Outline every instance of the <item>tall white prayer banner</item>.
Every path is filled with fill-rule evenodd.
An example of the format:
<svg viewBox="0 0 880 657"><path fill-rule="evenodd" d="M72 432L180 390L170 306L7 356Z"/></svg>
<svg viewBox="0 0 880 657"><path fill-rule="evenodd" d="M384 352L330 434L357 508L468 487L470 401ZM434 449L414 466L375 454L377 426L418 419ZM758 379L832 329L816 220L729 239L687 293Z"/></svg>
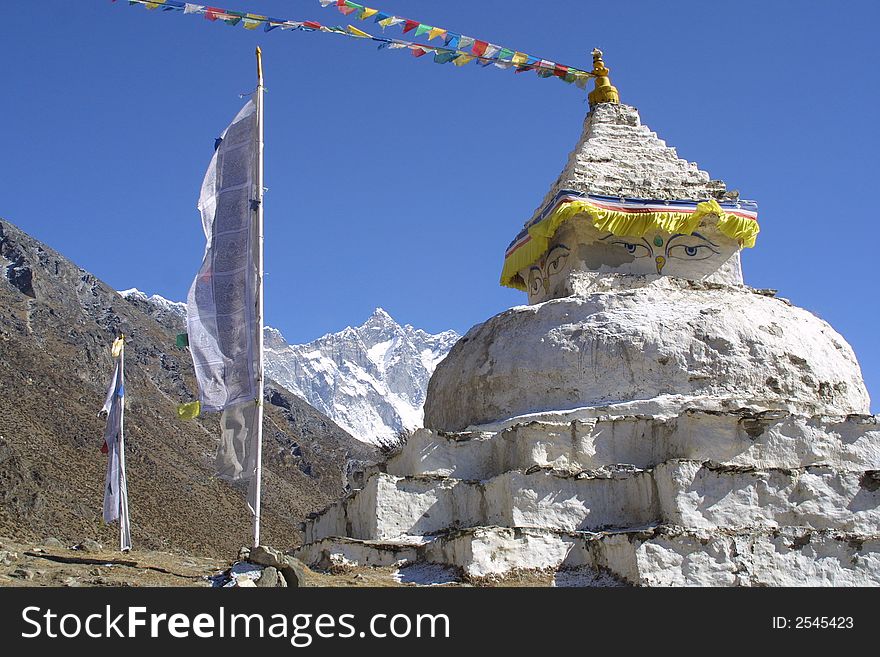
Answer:
<svg viewBox="0 0 880 657"><path fill-rule="evenodd" d="M187 306L188 339L199 387L200 408L205 411L221 411L221 439L217 455L216 468L218 476L229 481L252 480L256 472L257 456L255 446L258 387L258 348L256 242L256 202L255 159L257 155L256 104L249 100L218 140L202 185L198 205L207 242L203 263L188 293Z"/></svg>
<svg viewBox="0 0 880 657"><path fill-rule="evenodd" d="M262 280L263 258L263 88L261 54L257 47L258 86L254 98L244 106L218 140L202 185L198 206L207 243L202 264L188 294L187 305L188 342L199 387L199 401L183 405L177 410L180 417L193 417L200 410L221 412L221 435L216 462L217 475L231 482L248 481L248 503L254 515L254 545L259 545L263 391L263 303Z"/></svg>
<svg viewBox="0 0 880 657"><path fill-rule="evenodd" d="M111 353L116 362L113 376L100 414L105 414L107 418L102 451L109 455L104 487L103 520L108 523L120 520L120 549L124 551L131 549L131 538L125 466L124 419L125 392L124 385L124 338L120 337L112 344Z"/></svg>
<svg viewBox="0 0 880 657"><path fill-rule="evenodd" d="M255 260L254 163L256 152L255 104L250 100L221 135L205 176L198 204L207 243L202 265L189 291L187 303L187 326L189 343L199 387L199 400L203 411L221 411L241 403L254 403L257 398L256 327L256 273Z"/></svg>

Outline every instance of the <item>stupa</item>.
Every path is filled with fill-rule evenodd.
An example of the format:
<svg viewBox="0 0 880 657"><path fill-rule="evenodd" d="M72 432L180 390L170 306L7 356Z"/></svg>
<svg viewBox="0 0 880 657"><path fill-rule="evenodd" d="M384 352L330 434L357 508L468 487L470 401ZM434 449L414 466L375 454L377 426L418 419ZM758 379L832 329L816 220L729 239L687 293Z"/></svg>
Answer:
<svg viewBox="0 0 880 657"><path fill-rule="evenodd" d="M516 306L472 328L453 348L429 381L424 426L384 463L369 469L349 496L308 519L299 556L310 564L347 563L390 565L416 561L454 566L471 578L496 577L526 568L581 573L580 581L644 585L880 585L880 433L853 349L828 323L768 291L744 286L739 250L756 245L758 207L679 156L642 123L636 108L621 104L599 50L595 50L593 72L596 82L581 138L555 184L506 251L500 283L526 291L529 305Z"/></svg>

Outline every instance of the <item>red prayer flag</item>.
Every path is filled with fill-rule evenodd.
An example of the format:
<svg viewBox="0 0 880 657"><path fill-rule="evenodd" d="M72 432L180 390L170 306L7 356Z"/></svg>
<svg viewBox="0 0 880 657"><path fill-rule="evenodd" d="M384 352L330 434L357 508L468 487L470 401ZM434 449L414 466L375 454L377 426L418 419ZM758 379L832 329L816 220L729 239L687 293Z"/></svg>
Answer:
<svg viewBox="0 0 880 657"><path fill-rule="evenodd" d="M316 30L321 28L321 25L319 23L311 21L303 21L303 26L311 29L315 29Z"/></svg>
<svg viewBox="0 0 880 657"><path fill-rule="evenodd" d="M563 65L557 64L554 70L554 75L561 78L565 78L568 72L568 67Z"/></svg>
<svg viewBox="0 0 880 657"><path fill-rule="evenodd" d="M488 42L476 40L472 49L472 53L477 56L482 56L486 51L488 46Z"/></svg>
<svg viewBox="0 0 880 657"><path fill-rule="evenodd" d="M206 8L205 17L208 20L214 21L218 19L221 15L225 14L224 10L222 9L211 7Z"/></svg>
<svg viewBox="0 0 880 657"><path fill-rule="evenodd" d="M420 57L426 54L426 50L425 50L421 48L413 48L412 51L411 51L414 57Z"/></svg>
<svg viewBox="0 0 880 657"><path fill-rule="evenodd" d="M420 24L419 22L406 19L404 26L403 33L410 31L418 27Z"/></svg>

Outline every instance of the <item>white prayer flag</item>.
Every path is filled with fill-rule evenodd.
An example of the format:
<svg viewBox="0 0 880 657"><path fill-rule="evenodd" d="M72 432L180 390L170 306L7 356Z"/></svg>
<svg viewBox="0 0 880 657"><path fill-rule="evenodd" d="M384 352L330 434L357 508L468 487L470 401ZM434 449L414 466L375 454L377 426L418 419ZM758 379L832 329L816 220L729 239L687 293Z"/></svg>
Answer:
<svg viewBox="0 0 880 657"><path fill-rule="evenodd" d="M104 434L104 450L109 455L104 487L103 519L108 523L120 520L120 550L131 550L131 539L125 467L124 436L124 405L125 401L124 380L124 343L122 338L118 338L112 345L112 354L116 362L113 376L100 414L107 416L107 422Z"/></svg>
<svg viewBox="0 0 880 657"><path fill-rule="evenodd" d="M219 411L246 402L255 403L257 398L256 319L255 213L253 207L255 197L254 164L256 154L255 103L248 101L219 139L202 185L198 206L207 242L202 265L190 288L187 303L187 323L189 342L199 387L199 396L202 411Z"/></svg>
<svg viewBox="0 0 880 657"><path fill-rule="evenodd" d="M218 476L232 482L251 480L256 473L257 457L255 445L258 386L257 272L255 258L257 248L255 162L257 156L256 107L252 99L242 109L220 137L204 179L198 204L207 243L202 265L190 289L187 302L187 323L189 343L199 387L199 400L203 411L221 411L221 441L217 455L216 467Z"/></svg>

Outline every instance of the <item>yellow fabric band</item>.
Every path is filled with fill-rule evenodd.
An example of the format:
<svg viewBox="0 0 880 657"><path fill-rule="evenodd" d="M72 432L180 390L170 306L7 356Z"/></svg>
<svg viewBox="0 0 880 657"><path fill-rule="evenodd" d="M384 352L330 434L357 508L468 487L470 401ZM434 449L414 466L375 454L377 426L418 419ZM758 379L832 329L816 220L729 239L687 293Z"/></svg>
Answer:
<svg viewBox="0 0 880 657"><path fill-rule="evenodd" d="M526 286L517 272L537 262L547 250L550 241L562 224L577 215L586 215L598 230L622 237L641 237L651 230L660 230L671 233L692 234L706 217L717 217L716 227L728 237L737 241L744 247L753 247L760 229L756 221L725 212L716 200L712 199L698 204L693 213L674 212L630 213L600 208L585 200L575 200L562 203L547 217L528 229L531 240L517 249L505 259L500 284L504 286L525 291Z"/></svg>

